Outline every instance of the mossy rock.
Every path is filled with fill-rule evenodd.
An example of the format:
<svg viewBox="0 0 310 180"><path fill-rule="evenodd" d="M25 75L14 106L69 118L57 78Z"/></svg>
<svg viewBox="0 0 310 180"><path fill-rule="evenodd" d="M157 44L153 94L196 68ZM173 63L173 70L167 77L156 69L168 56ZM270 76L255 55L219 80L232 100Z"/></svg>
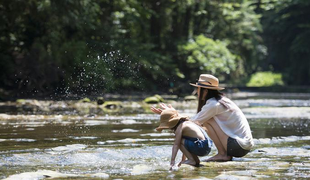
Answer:
<svg viewBox="0 0 310 180"><path fill-rule="evenodd" d="M144 99L144 102L148 104L156 104L162 102L164 102L164 99L159 95L153 95L155 96L148 97Z"/></svg>
<svg viewBox="0 0 310 180"><path fill-rule="evenodd" d="M100 107L104 112L109 113L119 112L121 108L123 108L122 102L118 101L106 101L108 102L103 102L105 103L100 106Z"/></svg>
<svg viewBox="0 0 310 180"><path fill-rule="evenodd" d="M17 99L16 102L18 104L22 104L26 103L26 100L24 99Z"/></svg>
<svg viewBox="0 0 310 180"><path fill-rule="evenodd" d="M197 100L197 97L193 95L188 95L190 96L185 96L184 99L186 101L192 101Z"/></svg>
<svg viewBox="0 0 310 180"><path fill-rule="evenodd" d="M78 101L80 103L90 103L92 101L88 98L84 98Z"/></svg>
<svg viewBox="0 0 310 180"><path fill-rule="evenodd" d="M156 95L153 96L157 98L158 98L160 102L164 102L165 101L161 96L156 94Z"/></svg>

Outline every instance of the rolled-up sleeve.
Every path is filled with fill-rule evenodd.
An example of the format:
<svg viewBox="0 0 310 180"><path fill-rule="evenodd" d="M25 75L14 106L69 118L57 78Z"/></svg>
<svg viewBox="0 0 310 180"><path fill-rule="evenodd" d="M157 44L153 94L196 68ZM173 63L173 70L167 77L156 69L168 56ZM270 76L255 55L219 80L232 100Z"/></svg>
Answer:
<svg viewBox="0 0 310 180"><path fill-rule="evenodd" d="M219 102L216 100L212 98L211 100L210 98L202 108L200 112L195 115L192 119L193 121L197 121L200 124L202 124L206 122L212 118L217 114L217 110L219 105Z"/></svg>

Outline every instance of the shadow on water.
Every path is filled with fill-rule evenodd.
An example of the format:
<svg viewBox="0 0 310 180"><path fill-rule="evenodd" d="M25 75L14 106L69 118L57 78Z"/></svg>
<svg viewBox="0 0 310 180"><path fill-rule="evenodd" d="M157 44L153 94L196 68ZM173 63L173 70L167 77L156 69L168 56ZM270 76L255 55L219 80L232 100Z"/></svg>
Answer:
<svg viewBox="0 0 310 180"><path fill-rule="evenodd" d="M80 115L18 115L8 114L0 116L0 178L15 179L44 179L48 178L63 179L151 179L242 179L297 179L310 178L309 172L310 168L310 139L309 126L310 120L304 112L310 113L306 106L295 109L280 109L288 106L272 107L256 106L246 105L242 106L250 124L256 145L252 152L242 158L234 158L232 162L218 163L202 163L203 167L197 168L183 165L177 170L168 172L173 134L168 131L158 132L154 130L158 125L158 115L146 113L138 113L115 115L94 115L90 116ZM181 108L180 112L191 116L195 114L195 107L187 109L183 102L175 102L175 106ZM201 157L201 161L217 153L214 147L207 157ZM282 111L290 110L291 116ZM253 101L249 99L248 104ZM265 104L270 101L261 102ZM181 159L179 154L177 159Z"/></svg>

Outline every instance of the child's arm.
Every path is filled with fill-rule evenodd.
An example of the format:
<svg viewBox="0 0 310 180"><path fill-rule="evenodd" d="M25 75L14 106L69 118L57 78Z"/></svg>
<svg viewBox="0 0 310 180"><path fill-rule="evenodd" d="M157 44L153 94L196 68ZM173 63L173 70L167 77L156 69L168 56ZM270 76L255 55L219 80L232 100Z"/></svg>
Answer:
<svg viewBox="0 0 310 180"><path fill-rule="evenodd" d="M174 144L172 150L171 162L170 163L171 169L175 164L175 160L177 153L180 148L182 138L182 134L183 124L180 124L178 128L176 129L175 134L175 139Z"/></svg>

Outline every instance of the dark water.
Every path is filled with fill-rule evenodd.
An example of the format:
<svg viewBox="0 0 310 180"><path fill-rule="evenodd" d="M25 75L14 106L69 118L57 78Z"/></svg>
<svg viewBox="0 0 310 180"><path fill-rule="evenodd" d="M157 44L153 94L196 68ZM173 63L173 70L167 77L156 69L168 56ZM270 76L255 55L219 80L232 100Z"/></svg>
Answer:
<svg viewBox="0 0 310 180"><path fill-rule="evenodd" d="M168 131L158 132L154 130L158 125L158 115L146 113L126 115L94 115L90 117L83 115L78 116L52 115L48 116L38 115L3 116L0 120L0 178L17 179L44 179L49 177L57 179L98 179L102 178L111 179L217 179L305 179L310 178L309 172L310 168L310 139L309 126L310 120L304 112L310 112L306 109L290 109L293 116L281 116L286 113L274 108L269 115L265 109L252 108L244 109L252 130L256 145L252 152L242 158L234 158L232 162L218 163L203 163L203 167L195 168L184 165L176 171L168 171L173 135ZM180 112L192 116L196 110L184 110ZM214 147L210 155L200 158L205 159L217 153ZM269 111L272 107L266 107Z"/></svg>

